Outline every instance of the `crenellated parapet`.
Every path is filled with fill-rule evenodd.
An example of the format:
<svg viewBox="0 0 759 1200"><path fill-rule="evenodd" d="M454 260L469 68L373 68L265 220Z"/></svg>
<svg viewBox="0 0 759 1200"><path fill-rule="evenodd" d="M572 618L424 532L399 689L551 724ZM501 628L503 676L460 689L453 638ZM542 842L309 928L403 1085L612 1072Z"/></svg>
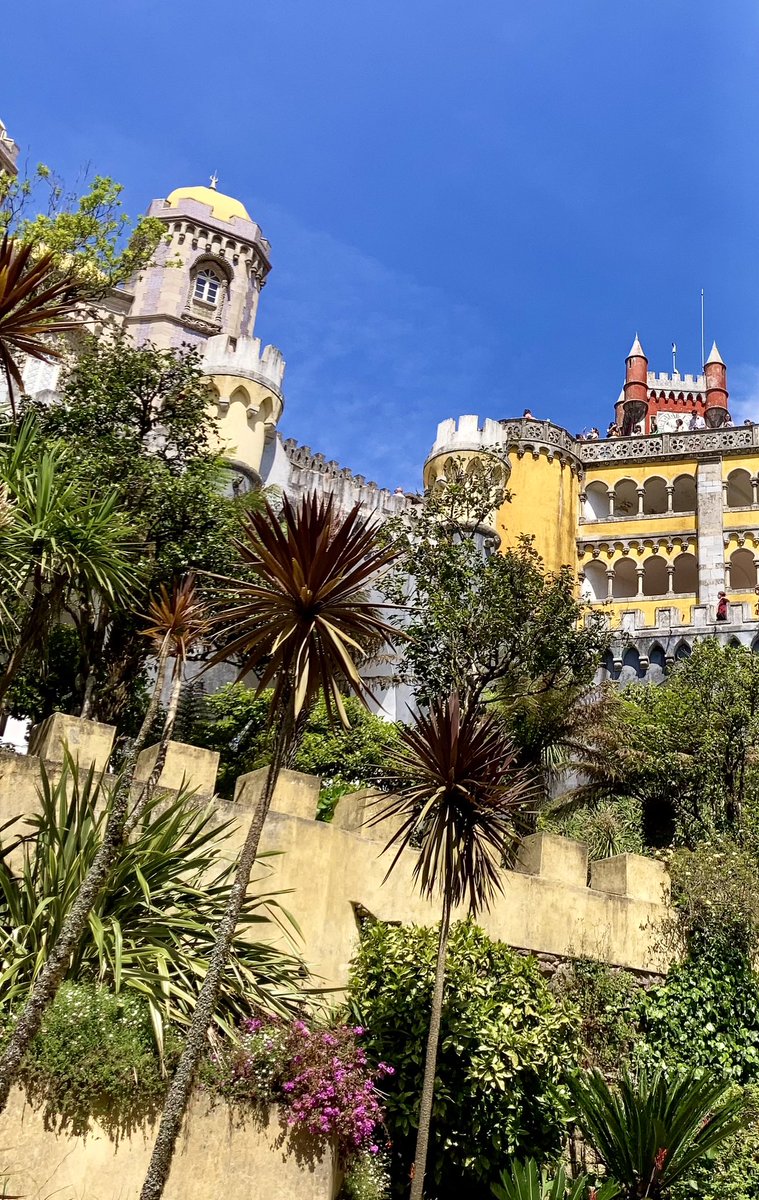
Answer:
<svg viewBox="0 0 759 1200"><path fill-rule="evenodd" d="M262 346L261 339L254 337L232 337L221 334L208 339L205 345L203 360L204 373L210 377L224 377L238 380L245 379L258 383L270 391L282 401L283 395L282 387L286 365L282 352L273 345Z"/></svg>
<svg viewBox="0 0 759 1200"><path fill-rule="evenodd" d="M288 493L295 498L313 492L322 495L332 495L339 509L346 511L359 504L363 512L375 515L382 520L408 512L421 501L419 496L405 493L400 489L393 492L346 468L292 439L287 439L282 443L289 462Z"/></svg>
<svg viewBox="0 0 759 1200"><path fill-rule="evenodd" d="M578 452L581 444L565 430L549 421L536 420L532 418L497 420L486 418L481 422L477 415L463 415L456 419L449 419L439 423L436 438L425 463L425 479L433 469L432 464L453 455L465 457L471 453L504 455L513 452L519 459L528 453L536 459L543 455L550 461L556 459L570 467L573 473L582 476L582 463Z"/></svg>

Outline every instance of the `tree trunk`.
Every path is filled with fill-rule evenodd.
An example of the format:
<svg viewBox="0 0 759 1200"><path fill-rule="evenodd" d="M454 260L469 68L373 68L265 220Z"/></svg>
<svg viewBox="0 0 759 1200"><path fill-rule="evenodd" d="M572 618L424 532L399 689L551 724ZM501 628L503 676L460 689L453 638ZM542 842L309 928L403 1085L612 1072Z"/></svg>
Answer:
<svg viewBox="0 0 759 1200"><path fill-rule="evenodd" d="M255 810L240 856L225 913L219 925L206 976L197 1001L183 1051L165 1101L159 1129L139 1200L160 1200L167 1182L176 1145L200 1060L206 1044L208 1029L213 1020L220 988L242 905L246 895L251 873L257 854L262 831L278 776L285 760L291 732L291 721L283 716L278 728L272 757L262 795Z"/></svg>
<svg viewBox="0 0 759 1200"><path fill-rule="evenodd" d="M126 839L134 828L153 794L165 762L168 745L175 720L181 686L181 670L176 675L156 761L150 776L142 788L132 811L128 817L128 807L136 758L149 730L148 713L134 744L130 763L117 784L111 800L111 811L104 836L74 901L62 924L58 937L50 949L44 966L34 983L27 1001L13 1028L9 1041L0 1059L0 1113L5 1109L11 1088L18 1076L25 1053L41 1026L45 1012L54 999L67 973L71 957L87 928L89 916L121 852ZM153 700L161 684L161 672L159 668Z"/></svg>
<svg viewBox="0 0 759 1200"><path fill-rule="evenodd" d="M441 1021L447 947L449 931L451 906L450 897L445 893L439 936L437 961L426 1052L423 1085L420 1103L418 1131L410 1195L410 1200L423 1200L428 1145L434 1097L434 1087Z"/></svg>

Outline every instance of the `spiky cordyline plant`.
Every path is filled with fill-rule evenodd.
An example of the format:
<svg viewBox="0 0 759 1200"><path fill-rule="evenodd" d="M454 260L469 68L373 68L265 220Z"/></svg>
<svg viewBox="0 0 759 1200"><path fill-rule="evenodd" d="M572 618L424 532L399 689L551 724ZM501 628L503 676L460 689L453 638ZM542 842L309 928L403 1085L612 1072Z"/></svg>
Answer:
<svg viewBox="0 0 759 1200"><path fill-rule="evenodd" d="M536 798L527 773L517 767L515 749L495 716L481 713L474 705L462 710L459 695L455 693L432 704L428 714L420 713L402 733L392 759L402 786L398 794L382 801L373 825L390 817L402 819L399 827L385 848L396 850L387 874L393 870L404 850L421 843L412 875L424 896L442 896L442 911L410 1200L421 1200L423 1195L443 997L446 953L452 907L465 904L471 916L488 907L502 885L502 866L514 859L519 840L517 828Z"/></svg>
<svg viewBox="0 0 759 1200"><path fill-rule="evenodd" d="M492 1191L497 1200L616 1200L621 1194L615 1182L607 1181L595 1187L591 1185L587 1177L583 1175L573 1181L568 1179L563 1165L559 1164L550 1178L546 1167L540 1168L534 1159L529 1159L524 1163L514 1162L508 1171L502 1173L500 1183L493 1185Z"/></svg>
<svg viewBox="0 0 759 1200"><path fill-rule="evenodd" d="M176 716L182 677L182 667L188 650L201 639L205 630L205 619L195 596L194 584L190 578L174 588L171 598L163 588L161 598L152 604L147 635L160 644L166 655L173 651L177 664L171 695L154 765L148 779L142 786L130 814L128 810L137 757L151 731L147 715L111 794L108 818L103 838L60 926L56 939L48 948L45 962L35 979L27 1000L16 1022L0 1059L0 1112L5 1108L11 1088L19 1073L25 1052L40 1029L45 1012L54 999L66 975L71 959L85 932L93 909L131 834L154 794L164 763ZM160 673L153 690L153 700L157 708L161 678Z"/></svg>
<svg viewBox="0 0 759 1200"><path fill-rule="evenodd" d="M61 357L59 349L49 341L50 337L77 328L77 323L71 317L81 291L71 273L61 273L52 252L36 256L32 246L18 243L6 233L0 243L0 362L8 389L11 408L15 419L14 387L21 391L24 385L17 357L23 355L44 361Z"/></svg>
<svg viewBox="0 0 759 1200"><path fill-rule="evenodd" d="M140 1200L159 1200L167 1181L176 1142L217 1001L218 991L276 782L287 753L298 716L323 692L329 713L347 723L340 691L344 687L365 699L366 690L354 660L370 644L390 640L397 632L383 620L378 606L366 598L380 571L394 558L394 549L378 546L374 524L355 507L346 515L339 515L332 500L306 496L295 507L285 498L281 521L268 503L264 512L248 514L239 551L253 578L226 582L230 603L217 616L216 625L224 647L211 662L238 657L241 676L252 670L260 672L258 690L273 686L271 716L276 725L272 761L238 861L236 877L225 916L219 924L216 945L177 1070L169 1090L156 1140Z"/></svg>
<svg viewBox="0 0 759 1200"><path fill-rule="evenodd" d="M570 1083L579 1125L620 1187L624 1200L670 1200L673 1186L713 1149L742 1126L744 1102L740 1094L731 1093L729 1082L707 1075L699 1077L695 1071L669 1074L660 1070L643 1070L635 1076L625 1071L615 1087L611 1088L599 1071L573 1077Z"/></svg>

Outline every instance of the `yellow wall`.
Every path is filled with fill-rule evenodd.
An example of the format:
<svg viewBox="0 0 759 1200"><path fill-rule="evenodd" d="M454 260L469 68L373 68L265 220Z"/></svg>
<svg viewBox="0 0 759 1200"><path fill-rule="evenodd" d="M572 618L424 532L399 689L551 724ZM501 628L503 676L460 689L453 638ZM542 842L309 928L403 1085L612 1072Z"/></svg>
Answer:
<svg viewBox="0 0 759 1200"><path fill-rule="evenodd" d="M740 509L728 509L726 507L723 511L723 527L726 531L745 527L756 523L756 519L759 518L759 511L750 507Z"/></svg>
<svg viewBox="0 0 759 1200"><path fill-rule="evenodd" d="M655 598L646 598L630 597L625 599L612 601L602 605L594 603L591 607L595 610L608 611L612 616L611 625L615 628L619 626L623 612L636 611L642 612L645 626L654 626L656 622L656 610L662 608L677 608L680 613L681 622L688 624L691 619L691 608L697 602L695 596L690 596L685 599L672 596L663 596ZM730 600L734 599L731 593Z"/></svg>
<svg viewBox="0 0 759 1200"><path fill-rule="evenodd" d="M644 481L650 478L658 477L670 482L683 475L696 475L697 464L695 460L691 461L673 460L669 461L661 459L649 464L639 462L598 464L588 465L584 486L596 481L604 482L610 488L618 481L625 479L631 479L637 482Z"/></svg>
<svg viewBox="0 0 759 1200"><path fill-rule="evenodd" d="M504 505L497 514L496 527L505 549L514 546L521 534L534 535L536 548L549 571L557 571L565 564L577 570L576 542L579 508L579 482L568 465L561 463L556 457L552 462L542 453L536 460L531 453L520 458L513 452L510 457L511 471L508 485L512 495L512 501Z"/></svg>
<svg viewBox="0 0 759 1200"><path fill-rule="evenodd" d="M605 521L582 521L578 531L578 537L595 541L602 539L612 542L618 539L625 538L645 539L664 535L694 534L696 526L695 513L673 513L653 516L627 516Z"/></svg>
<svg viewBox="0 0 759 1200"><path fill-rule="evenodd" d="M722 465L723 471L723 479L727 480L728 476L734 471L738 469L743 469L748 471L750 475L756 475L759 471L759 459L756 454L724 457Z"/></svg>

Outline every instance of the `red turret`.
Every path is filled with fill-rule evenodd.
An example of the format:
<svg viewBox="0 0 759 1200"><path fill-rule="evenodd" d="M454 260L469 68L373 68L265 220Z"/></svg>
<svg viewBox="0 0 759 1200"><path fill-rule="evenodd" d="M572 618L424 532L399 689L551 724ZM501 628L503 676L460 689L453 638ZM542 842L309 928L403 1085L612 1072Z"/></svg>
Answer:
<svg viewBox="0 0 759 1200"><path fill-rule="evenodd" d="M728 417L728 393L726 383L726 366L714 341L709 357L704 366L706 385L705 420L708 427L717 427L725 423Z"/></svg>
<svg viewBox="0 0 759 1200"><path fill-rule="evenodd" d="M624 398L622 402L622 431L626 436L633 432L636 425L644 420L648 409L648 392L647 375L648 361L642 347L637 334L626 360L626 374L624 388Z"/></svg>

